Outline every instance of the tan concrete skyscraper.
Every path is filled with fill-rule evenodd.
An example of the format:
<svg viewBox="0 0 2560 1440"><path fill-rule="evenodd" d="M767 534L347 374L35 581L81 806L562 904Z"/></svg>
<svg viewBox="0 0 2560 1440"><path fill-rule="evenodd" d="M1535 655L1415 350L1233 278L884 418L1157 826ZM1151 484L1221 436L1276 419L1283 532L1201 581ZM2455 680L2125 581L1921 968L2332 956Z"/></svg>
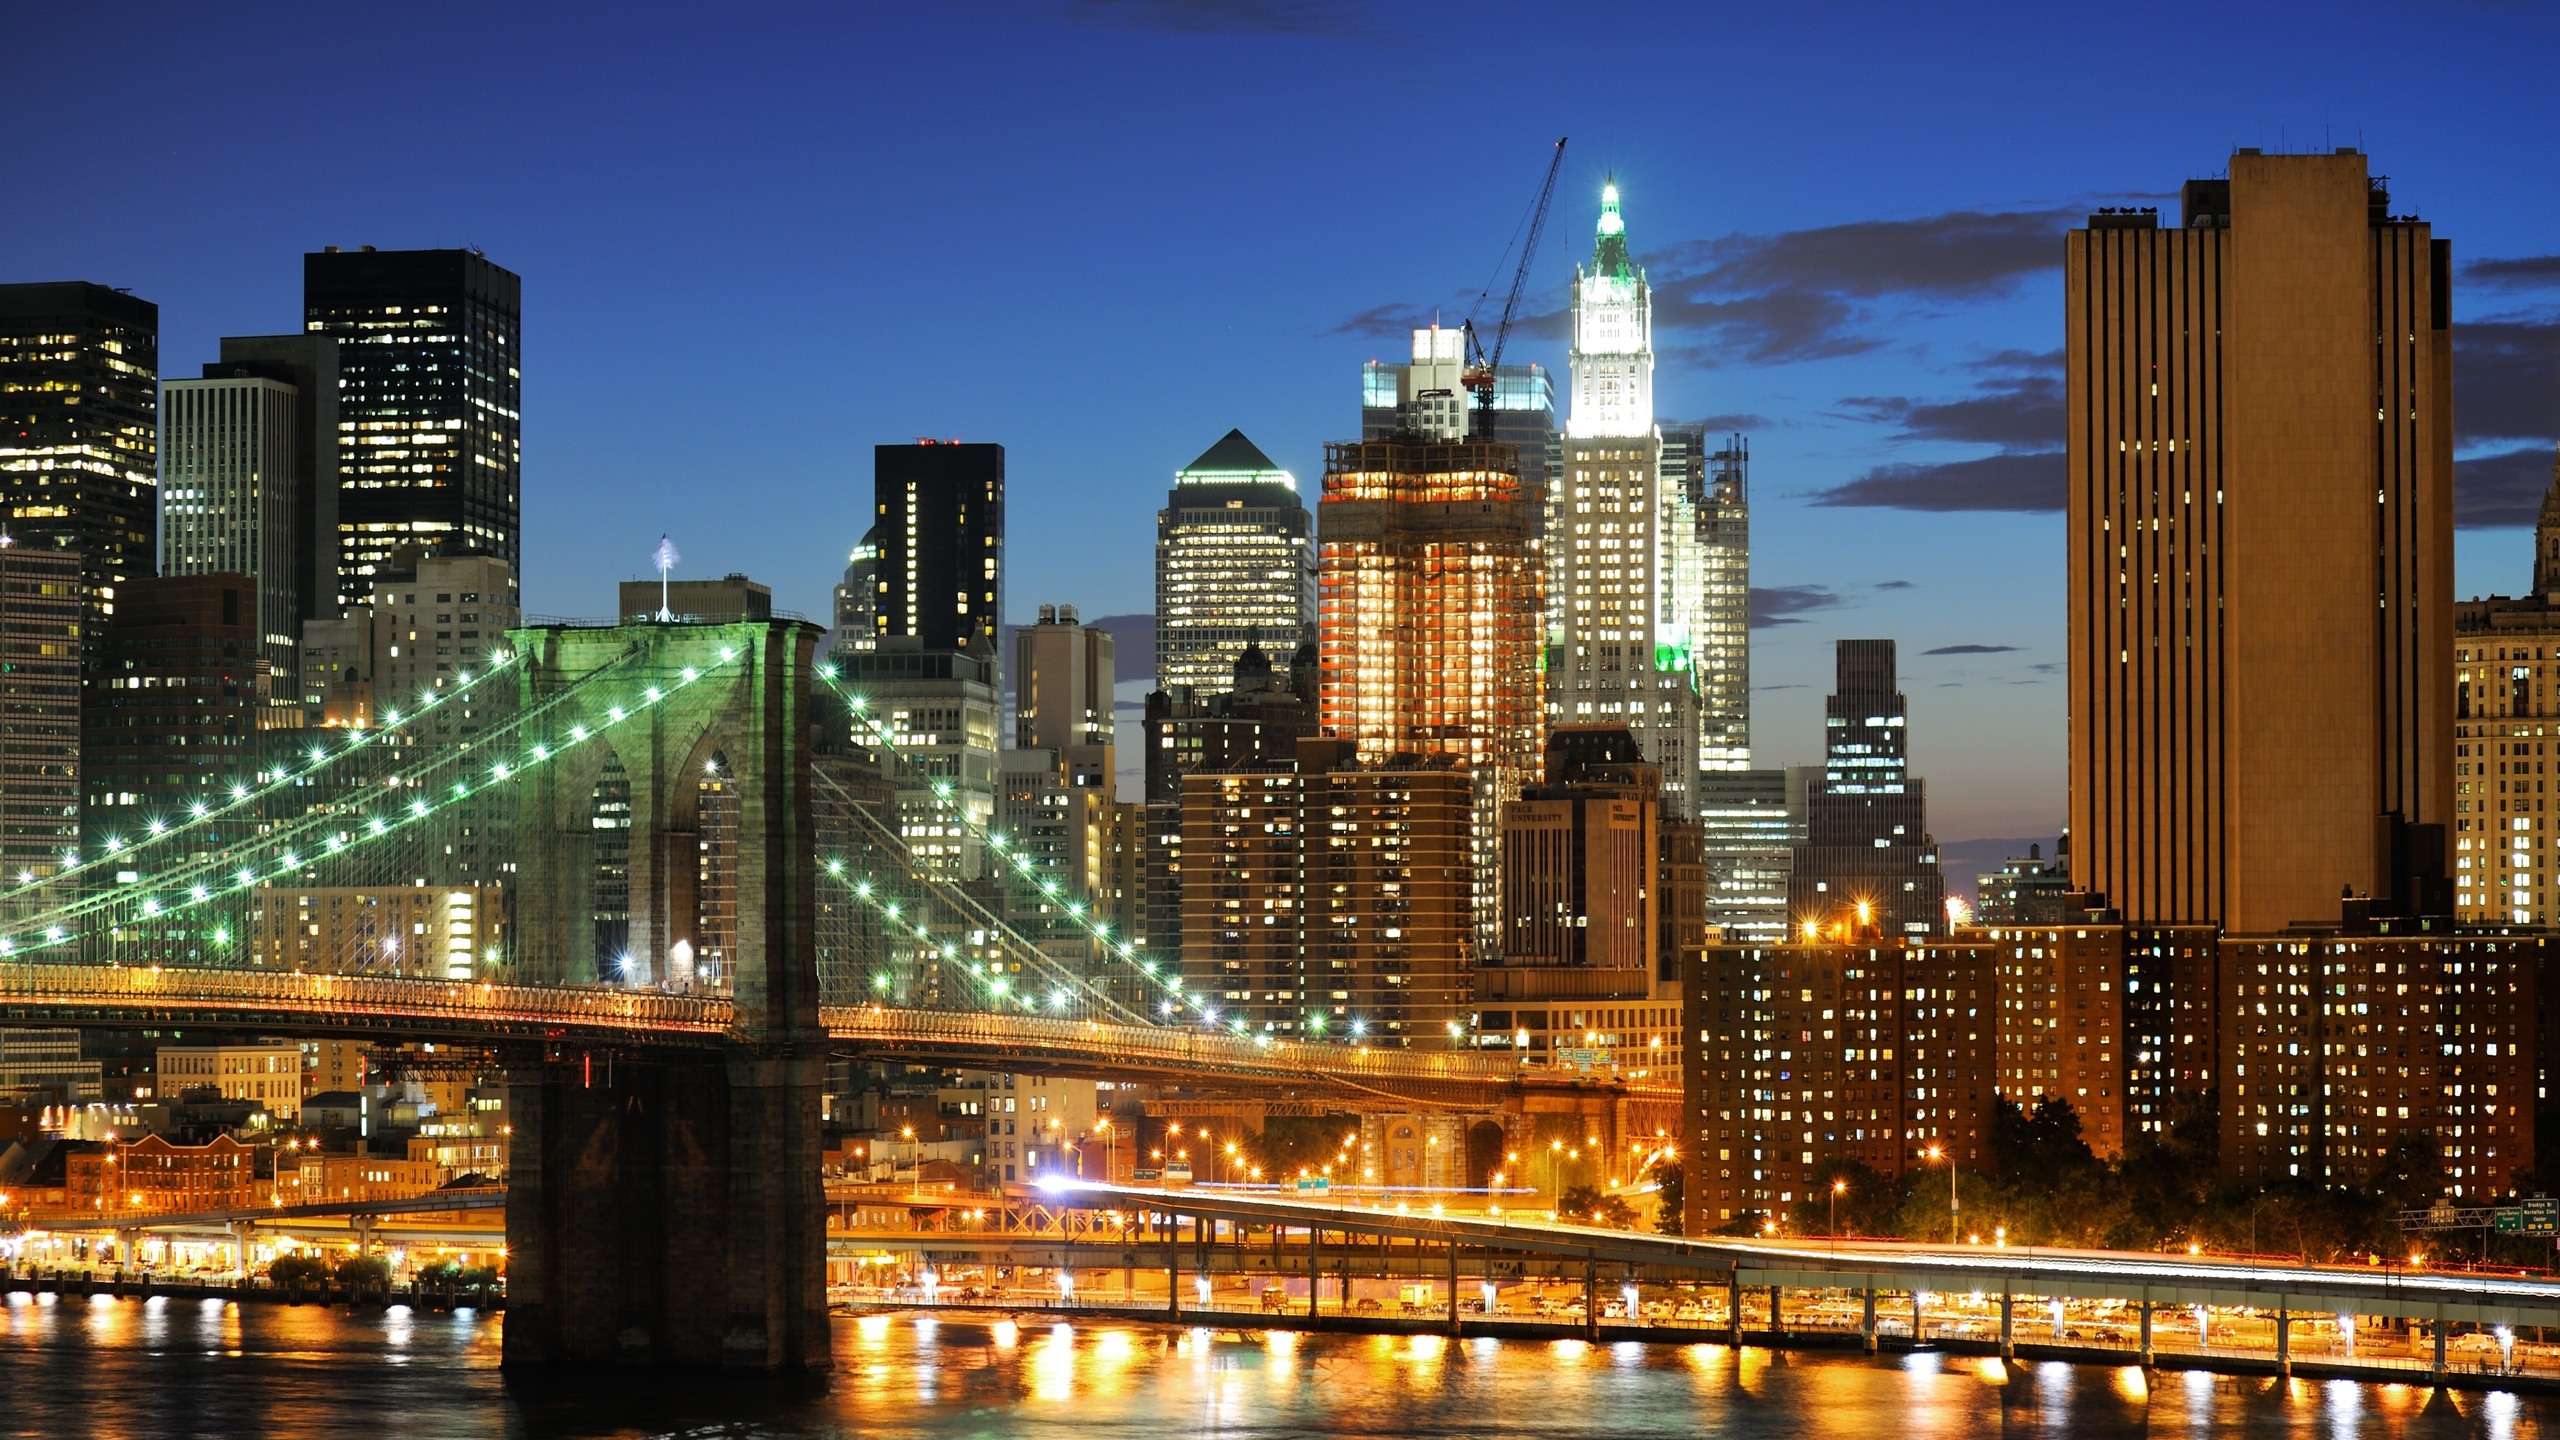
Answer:
<svg viewBox="0 0 2560 1440"><path fill-rule="evenodd" d="M2100 212L2067 240L2072 849L2075 880L2139 922L2217 922L2244 934L2337 915L2342 886L2431 912L2448 908L2443 849L2452 817L2450 249L2417 220L2389 215L2388 194L2361 154L2267 155L2245 149L2232 156L2229 179L2187 183L2180 229L2161 229L2151 211Z"/></svg>

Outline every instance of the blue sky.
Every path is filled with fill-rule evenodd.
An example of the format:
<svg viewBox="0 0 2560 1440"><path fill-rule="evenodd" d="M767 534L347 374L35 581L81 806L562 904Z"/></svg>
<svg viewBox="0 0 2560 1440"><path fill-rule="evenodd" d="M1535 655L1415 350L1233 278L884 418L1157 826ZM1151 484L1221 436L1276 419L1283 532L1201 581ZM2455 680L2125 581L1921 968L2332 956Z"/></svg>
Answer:
<svg viewBox="0 0 2560 1440"><path fill-rule="evenodd" d="M1901 641L1916 757L1942 838L2051 834L2063 810L2062 624L2058 462L2052 355L2061 346L2058 231L2091 206L2167 195L2241 146L2358 144L2467 264L2560 256L2560 110L2553 11L2529 4L1899 7L1352 5L1316 0L1062 0L902 7L67 5L12 16L0 140L12 182L0 277L125 285L162 306L164 372L191 375L221 335L293 328L302 252L324 245L475 245L525 277L525 601L530 611L595 615L671 530L693 574L748 571L817 615L869 508L871 445L926 435L1002 441L1011 457L1009 599L1017 621L1048 600L1107 615L1149 608L1153 514L1173 470L1237 425L1314 488L1324 440L1354 434L1358 362L1395 355L1406 317L1464 313L1512 234L1558 134L1573 137L1517 356L1562 366L1551 316L1589 239L1602 174L1619 177L1634 249L1661 292L1659 403L1666 418L1725 417L1752 435L1757 586L1755 739L1763 764L1813 759L1833 638L1886 634ZM2457 388L2472 520L2529 514L2560 427L2560 261L2468 271L2456 311L2470 336ZM2461 533L2463 592L2520 586L2529 545L2495 524Z"/></svg>

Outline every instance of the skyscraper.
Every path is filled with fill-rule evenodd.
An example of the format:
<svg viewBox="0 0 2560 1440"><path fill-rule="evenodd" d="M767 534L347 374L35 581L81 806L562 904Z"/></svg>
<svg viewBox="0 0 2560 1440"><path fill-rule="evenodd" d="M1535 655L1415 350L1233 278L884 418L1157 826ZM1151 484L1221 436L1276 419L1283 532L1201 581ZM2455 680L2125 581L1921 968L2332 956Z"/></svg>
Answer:
<svg viewBox="0 0 2560 1440"><path fill-rule="evenodd" d="M379 251L367 245L351 252L332 247L304 256L305 329L339 341L339 604L359 604L398 549L496 556L514 571L520 564L521 280L472 249Z"/></svg>
<svg viewBox="0 0 2560 1440"><path fill-rule="evenodd" d="M2150 210L2101 212L2068 236L2070 817L2074 879L2137 923L2198 922L2258 935L2337 915L2342 888L2417 913L2448 913L2443 828L2453 821L2451 249L2418 220L2390 215L2388 193L2360 154L2270 155L2235 152L2228 179L2187 182L2180 228L2162 230ZM2536 813L2494 838L2551 849L2554 818ZM2489 816L2472 812L2454 837L2489 841Z"/></svg>
<svg viewBox="0 0 2560 1440"><path fill-rule="evenodd" d="M118 290L84 282L0 285L0 503L9 537L19 547L71 550L82 556L84 601L90 622L83 639L91 655L124 584L156 574L157 306Z"/></svg>
<svg viewBox="0 0 2560 1440"><path fill-rule="evenodd" d="M192 802L212 799L260 768L259 729L273 702L262 649L257 580L242 573L202 573L133 582L84 680L82 728L83 849L94 851L108 838L134 840L150 822L183 820Z"/></svg>
<svg viewBox="0 0 2560 1440"><path fill-rule="evenodd" d="M1328 444L1320 527L1321 724L1326 735L1352 742L1363 760L1380 764L1399 754L1446 755L1466 762L1479 789L1473 829L1477 954L1497 953L1500 926L1494 861L1497 811L1540 775L1540 728L1535 684L1537 629L1542 612L1532 499L1519 482L1515 447L1411 434L1385 440Z"/></svg>
<svg viewBox="0 0 2560 1440"><path fill-rule="evenodd" d="M81 641L85 608L82 558L77 552L19 546L0 536L0 884L16 885L21 877L46 878L56 873L79 846L82 689Z"/></svg>
<svg viewBox="0 0 2560 1440"><path fill-rule="evenodd" d="M300 631L305 620L333 618L339 611L336 583L336 342L325 336L226 337L221 361L206 365L201 379L169 381L164 387L161 454L160 566L162 575L242 574L256 584L258 644L267 664L262 723L271 728L290 725L304 698L299 665Z"/></svg>
<svg viewBox="0 0 2560 1440"><path fill-rule="evenodd" d="M834 591L831 629L826 641L829 655L846 654L876 646L878 635L874 617L877 603L880 550L876 525L852 548L846 570Z"/></svg>
<svg viewBox="0 0 2560 1440"><path fill-rule="evenodd" d="M1159 515L1156 551L1156 686L1167 691L1185 685L1205 694L1223 688L1244 648L1255 642L1284 655L1314 637L1316 559L1310 517L1291 476L1242 434L1233 429L1179 473Z"/></svg>
<svg viewBox="0 0 2560 1440"><path fill-rule="evenodd" d="M1704 568L1696 552L1697 522L1684 487L1663 480L1663 441L1653 414L1650 288L1630 258L1615 183L1605 186L1592 263L1577 269L1572 302L1572 406L1563 447L1565 472L1549 510L1546 558L1550 587L1557 593L1548 645L1546 710L1550 724L1625 724L1662 774L1665 813L1690 815L1700 754L1692 604L1705 585Z"/></svg>
<svg viewBox="0 0 2560 1440"><path fill-rule="evenodd" d="M1873 927L1885 935L1919 939L1944 931L1944 884L1933 839L1927 834L1923 782L1908 773L1906 698L1897 689L1895 643L1890 640L1841 640L1836 645L1836 689L1826 703L1826 759L1822 778L1808 788L1806 841L1795 852L1789 884L1789 914L1795 925Z"/></svg>
<svg viewBox="0 0 2560 1440"><path fill-rule="evenodd" d="M921 440L912 444L875 446L875 531L879 550L874 623L878 637L912 637L927 651L970 651L981 656L1001 693L1005 456L1001 444Z"/></svg>
<svg viewBox="0 0 2560 1440"><path fill-rule="evenodd" d="M1686 661L1697 694L1699 770L1709 772L1748 769L1750 762L1749 570L1750 540L1747 489L1748 448L1744 436L1732 434L1714 449L1703 425L1667 425L1662 428L1662 483L1666 498L1677 497L1676 513L1687 531L1688 543L1673 545L1673 600L1688 635Z"/></svg>
<svg viewBox="0 0 2560 1440"><path fill-rule="evenodd" d="M2548 801L2541 778L2560 747L2560 647L2560 464L2555 464L2553 481L2539 509L2529 590L2517 599L2498 595L2458 603L2455 618L2454 775L2457 813L2453 880L2457 916L2467 922L2545 926L2560 912L2560 857L2533 830Z"/></svg>
<svg viewBox="0 0 2560 1440"><path fill-rule="evenodd" d="M1435 326L1413 331L1412 362L1364 362L1362 378L1362 439L1378 441L1404 431L1425 430L1514 445L1518 450L1522 483L1543 497L1562 466L1551 373L1536 364L1504 364L1497 369L1489 427L1483 410L1467 409L1462 430L1453 418L1469 399L1460 379L1464 372L1464 331Z"/></svg>
<svg viewBox="0 0 2560 1440"><path fill-rule="evenodd" d="M1806 795L1821 772L1818 766L1702 771L1696 805L1705 875L1704 921L1730 942L1772 944L1783 942L1790 932L1788 894L1795 848L1806 840Z"/></svg>

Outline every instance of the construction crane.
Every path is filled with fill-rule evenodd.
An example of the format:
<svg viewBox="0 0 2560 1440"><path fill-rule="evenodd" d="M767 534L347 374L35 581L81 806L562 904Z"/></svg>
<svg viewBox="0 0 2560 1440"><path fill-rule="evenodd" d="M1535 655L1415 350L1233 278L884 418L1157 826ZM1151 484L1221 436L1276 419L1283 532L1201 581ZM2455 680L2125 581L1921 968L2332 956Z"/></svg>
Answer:
<svg viewBox="0 0 2560 1440"><path fill-rule="evenodd" d="M1529 217L1518 264L1488 352L1471 311L1463 326L1469 359L1461 382L1472 393L1478 415L1477 434L1489 437L1495 402L1498 369L1538 248L1568 137L1555 141L1553 157ZM1479 310L1490 296L1490 279L1476 302Z"/></svg>

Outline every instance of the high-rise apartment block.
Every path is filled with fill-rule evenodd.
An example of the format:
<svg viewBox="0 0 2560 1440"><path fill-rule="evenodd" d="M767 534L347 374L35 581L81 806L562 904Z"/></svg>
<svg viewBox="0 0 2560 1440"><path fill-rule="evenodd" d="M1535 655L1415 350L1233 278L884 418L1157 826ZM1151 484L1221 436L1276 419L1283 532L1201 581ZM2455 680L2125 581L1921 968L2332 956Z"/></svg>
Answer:
<svg viewBox="0 0 2560 1440"><path fill-rule="evenodd" d="M1650 289L1644 273L1630 260L1616 186L1605 187L1592 262L1577 269L1572 300L1572 405L1563 444L1564 471L1548 508L1546 562L1552 601L1544 704L1551 724L1625 724L1663 775L1664 809L1683 818L1691 814L1701 738L1696 650L1707 570L1697 548L1699 523L1686 473L1666 483L1663 439L1653 411ZM1704 455L1694 455L1704 487Z"/></svg>
<svg viewBox="0 0 2560 1440"><path fill-rule="evenodd" d="M1018 749L1050 751L1054 766L1070 784L1111 795L1115 781L1115 641L1110 631L1083 626L1073 605L1041 605L1036 624L1017 631L1015 744Z"/></svg>
<svg viewBox="0 0 2560 1440"><path fill-rule="evenodd" d="M1315 638L1315 553L1311 519L1291 477L1238 430L1232 430L1180 472L1159 516L1156 555L1156 687L1168 691L1187 686L1204 694L1223 687L1247 645L1258 643L1282 655Z"/></svg>
<svg viewBox="0 0 2560 1440"><path fill-rule="evenodd" d="M1310 642L1300 645L1281 670L1259 644L1249 643L1236 663L1228 688L1221 693L1151 691L1146 698L1144 723L1146 944L1151 955L1163 963L1179 963L1183 940L1183 776L1193 773L1224 773L1294 758L1298 740L1317 734L1319 674L1317 645Z"/></svg>
<svg viewBox="0 0 2560 1440"><path fill-rule="evenodd" d="M296 724L304 706L299 657L302 624L339 614L336 569L337 343L326 336L226 337L221 361L205 365L202 379L168 381L162 395L160 564L163 575L246 574L256 581L258 641L271 687L262 721L270 729Z"/></svg>
<svg viewBox="0 0 2560 1440"><path fill-rule="evenodd" d="M338 595L340 605L360 604L401 549L496 557L513 572L521 564L521 280L472 249L380 251L368 246L306 254L304 270L305 330L339 342L339 432Z"/></svg>
<svg viewBox="0 0 2560 1440"><path fill-rule="evenodd" d="M887 726L890 742L907 760L888 775L896 789L896 828L910 855L924 870L945 879L976 878L984 869L983 830L994 821L998 760L998 698L991 652L928 648L917 638L890 634L872 651L836 655L834 662L847 688L865 698L871 713ZM948 784L949 795L938 793L937 786Z"/></svg>
<svg viewBox="0 0 2560 1440"><path fill-rule="evenodd" d="M1826 703L1826 759L1821 779L1809 786L1806 798L1806 841L1796 849L1789 881L1789 915L1793 925L1878 931L1887 936L1921 937L1943 933L1946 891L1934 841L1927 832L1923 782L1909 774L1907 705L1896 680L1895 647L1891 640L1844 640L1837 643L1837 687Z"/></svg>
<svg viewBox="0 0 2560 1440"><path fill-rule="evenodd" d="M2069 434L2070 824L2075 880L2135 921L2216 923L2246 935L2336 915L2340 893L2387 898L2405 913L2450 913L2444 851L2453 808L2451 248L2420 221L2390 213L2389 194L2359 153L2269 155L2239 150L2226 178L2186 183L2179 228L2162 229L2151 210L2100 212L2066 238ZM2536 813L2512 833L2548 849L2553 819ZM2485 812L2458 833L2488 839Z"/></svg>
<svg viewBox="0 0 2560 1440"><path fill-rule="evenodd" d="M1256 1034L1359 1037L1372 1044L1455 1044L1471 1019L1475 780L1452 756L1407 754L1363 762L1346 741L1300 741L1297 758L1220 773L1192 773L1181 780L1184 865L1182 969L1187 987L1210 998L1225 1024L1240 1019Z"/></svg>
<svg viewBox="0 0 2560 1440"><path fill-rule="evenodd" d="M2454 782L2455 837L2453 867L2455 914L2466 923L2549 925L2560 912L2560 851L2547 827L2560 778L2560 463L2538 515L2530 591L2518 598L2495 596L2460 603L2455 609Z"/></svg>
<svg viewBox="0 0 2560 1440"><path fill-rule="evenodd" d="M24 549L64 549L82 556L82 598L91 623L85 638L92 647L124 584L156 574L158 399L157 306L125 292L85 282L0 285L0 512L10 542Z"/></svg>
<svg viewBox="0 0 2560 1440"><path fill-rule="evenodd" d="M1748 443L1739 433L1711 441L1702 424L1662 426L1662 484L1666 497L1676 496L1675 519L1686 523L1688 543L1672 545L1672 602L1675 613L1686 615L1687 655L1672 657L1675 668L1685 660L1697 693L1699 770L1710 773L1748 769L1751 755Z"/></svg>
<svg viewBox="0 0 2560 1440"><path fill-rule="evenodd" d="M49 877L64 867L79 848L82 720L82 645L86 608L82 555L74 551L19 546L0 536L0 884Z"/></svg>
<svg viewBox="0 0 2560 1440"><path fill-rule="evenodd" d="M1556 424L1553 376L1536 364L1504 364L1495 371L1491 411L1469 405L1470 393L1464 387L1465 331L1434 326L1412 331L1411 363L1366 361L1362 377L1362 440L1380 440L1408 432L1509 444L1517 449L1522 483L1537 495L1548 495L1551 479L1561 471L1560 432Z"/></svg>

